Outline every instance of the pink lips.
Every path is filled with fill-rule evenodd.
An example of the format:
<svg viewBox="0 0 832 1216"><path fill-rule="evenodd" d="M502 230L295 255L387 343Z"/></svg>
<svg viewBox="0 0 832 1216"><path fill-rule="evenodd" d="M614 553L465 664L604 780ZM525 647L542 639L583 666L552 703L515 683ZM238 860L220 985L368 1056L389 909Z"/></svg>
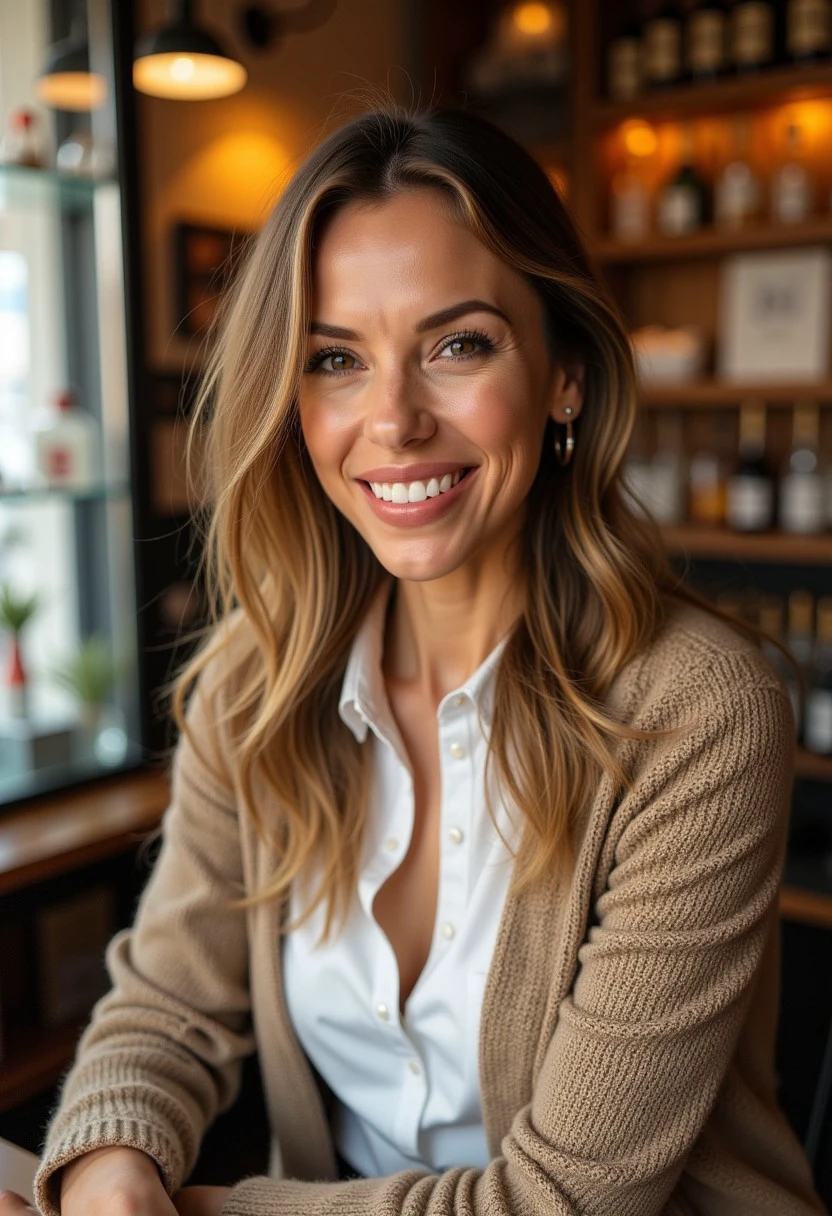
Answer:
<svg viewBox="0 0 832 1216"><path fill-rule="evenodd" d="M476 466L462 477L456 485L442 494L419 502L399 504L376 498L370 486L362 478L360 482L362 490L376 516L385 522L404 527L414 527L433 522L453 507L476 476ZM422 480L428 477L454 472L461 467L457 465L408 466L408 480ZM375 474L384 470L372 470L371 480L404 480L400 474L394 479L387 474L382 478ZM412 469L420 467L430 468L431 472L420 477L413 474ZM435 473L438 468L443 468L442 474Z"/></svg>

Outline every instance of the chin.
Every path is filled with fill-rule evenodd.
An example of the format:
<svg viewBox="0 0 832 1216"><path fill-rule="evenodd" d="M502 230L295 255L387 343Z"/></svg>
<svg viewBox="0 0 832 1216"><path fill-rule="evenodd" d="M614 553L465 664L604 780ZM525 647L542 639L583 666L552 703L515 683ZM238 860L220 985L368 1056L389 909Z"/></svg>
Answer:
<svg viewBox="0 0 832 1216"><path fill-rule="evenodd" d="M424 554L396 554L375 549L375 555L380 564L396 579L415 582L424 582L437 580L454 573L464 562L460 559L453 559L448 555Z"/></svg>

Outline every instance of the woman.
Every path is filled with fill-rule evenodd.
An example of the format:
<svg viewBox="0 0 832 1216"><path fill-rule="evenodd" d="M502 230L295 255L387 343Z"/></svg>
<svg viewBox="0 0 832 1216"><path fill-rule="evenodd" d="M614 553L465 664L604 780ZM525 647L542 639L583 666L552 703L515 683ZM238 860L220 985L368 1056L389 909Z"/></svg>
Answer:
<svg viewBox="0 0 832 1216"><path fill-rule="evenodd" d="M113 940L108 957L114 986L94 1012L50 1129L36 1189L43 1212L331 1216L357 1213L598 1216L822 1212L801 1147L777 1107L772 1059L778 988L777 887L783 859L792 773L793 725L787 695L749 631L733 627L674 580L653 527L631 509L620 476L636 402L628 337L547 177L514 142L469 113L390 111L362 116L320 146L289 185L247 261L206 384L212 505L208 547L219 606L218 626L179 684L178 714L191 687L161 854L132 929ZM273 1174L225 1188L181 1188L208 1122L234 1099L243 1056L258 1050L274 1138Z"/></svg>

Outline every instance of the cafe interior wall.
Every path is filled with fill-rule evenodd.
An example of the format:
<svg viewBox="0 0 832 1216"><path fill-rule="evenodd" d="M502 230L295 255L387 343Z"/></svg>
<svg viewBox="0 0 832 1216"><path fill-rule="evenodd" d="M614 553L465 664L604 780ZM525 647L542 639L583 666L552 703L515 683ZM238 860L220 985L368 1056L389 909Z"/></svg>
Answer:
<svg viewBox="0 0 832 1216"><path fill-rule="evenodd" d="M412 99L411 80L406 67L406 23L403 3L392 0L338 0L333 13L322 27L305 33L290 33L265 51L250 47L239 33L239 0L204 0L195 6L197 19L242 60L250 76L242 92L222 100L187 102L138 96L139 169L144 253L146 361L153 370L174 371L199 363L203 344L178 334L171 254L173 225L185 221L248 231L261 225L287 177L322 137L365 105L369 90L384 90L403 102ZM140 0L136 8L139 34L163 24L170 11L164 0ZM279 11L279 0L271 0L264 7Z"/></svg>

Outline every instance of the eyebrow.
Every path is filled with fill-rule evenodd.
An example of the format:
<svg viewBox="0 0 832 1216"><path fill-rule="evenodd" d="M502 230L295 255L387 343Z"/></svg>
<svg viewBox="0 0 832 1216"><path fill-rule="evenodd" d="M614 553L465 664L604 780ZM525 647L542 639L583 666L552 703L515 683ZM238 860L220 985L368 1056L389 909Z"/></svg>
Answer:
<svg viewBox="0 0 832 1216"><path fill-rule="evenodd" d="M448 307L424 317L415 326L415 333L423 333L452 322L462 316L472 312L485 312L493 314L511 325L509 317L498 307L485 301L477 299L470 299ZM310 334L346 340L359 341L362 337L356 331L318 321L312 321L309 328Z"/></svg>

